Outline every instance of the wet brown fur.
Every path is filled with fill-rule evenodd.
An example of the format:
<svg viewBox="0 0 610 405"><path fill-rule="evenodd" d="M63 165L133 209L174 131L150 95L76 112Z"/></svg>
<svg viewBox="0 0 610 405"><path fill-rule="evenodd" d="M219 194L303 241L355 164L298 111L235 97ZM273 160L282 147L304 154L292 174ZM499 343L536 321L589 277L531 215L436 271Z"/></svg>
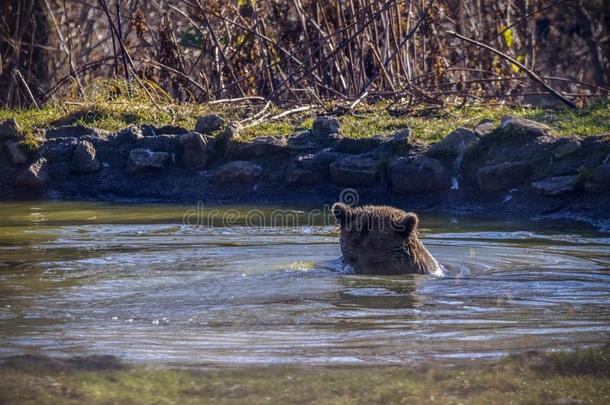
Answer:
<svg viewBox="0 0 610 405"><path fill-rule="evenodd" d="M333 214L340 224L340 241L343 261L352 267L356 273L367 274L419 274L432 273L438 268L438 264L419 239L418 230L418 218L416 214L388 206L365 206L353 208L341 203L335 203L332 209Z"/></svg>

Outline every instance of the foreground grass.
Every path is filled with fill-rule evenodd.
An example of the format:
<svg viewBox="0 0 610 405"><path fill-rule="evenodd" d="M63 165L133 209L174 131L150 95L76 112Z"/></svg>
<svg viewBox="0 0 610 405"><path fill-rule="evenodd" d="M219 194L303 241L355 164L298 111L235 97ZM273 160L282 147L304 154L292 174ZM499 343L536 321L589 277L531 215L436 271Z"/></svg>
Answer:
<svg viewBox="0 0 610 405"><path fill-rule="evenodd" d="M523 355L508 358L496 364L471 365L448 369L429 366L412 369L395 367L375 368L339 368L254 367L235 370L197 371L135 368L107 371L50 371L40 367L10 368L0 369L0 403L102 403L137 404L256 403L428 403L449 404L470 403L475 404L506 403L548 404L568 398L586 403L605 404L610 402L610 347L566 353Z"/></svg>
<svg viewBox="0 0 610 405"><path fill-rule="evenodd" d="M85 99L67 100L59 104L48 105L40 109L16 110L0 109L0 120L14 116L30 143L34 143L32 135L33 129L78 124L114 131L121 129L131 124L177 125L193 129L198 115L213 113L219 114L229 121L244 121L261 110L262 104L177 104L157 93L152 97L141 90L133 89L129 91L114 82L100 82L91 86ZM532 108L511 108L504 106L470 106L459 108L431 109L421 109L402 114L388 112L385 104L363 105L353 114L340 115L343 135L350 137L366 137L382 134L390 134L397 130L408 127L413 130L417 139L424 142L433 142L441 139L458 126L472 127L483 119L490 119L496 122L504 115L516 115L547 123L557 135L577 135L584 136L610 132L610 102L607 100L578 111L561 110L549 111ZM313 109L276 120L263 122L249 127L243 133L248 139L260 136L286 136L298 130L310 128L316 115L324 111ZM272 107L265 111L272 115L281 112L278 108Z"/></svg>

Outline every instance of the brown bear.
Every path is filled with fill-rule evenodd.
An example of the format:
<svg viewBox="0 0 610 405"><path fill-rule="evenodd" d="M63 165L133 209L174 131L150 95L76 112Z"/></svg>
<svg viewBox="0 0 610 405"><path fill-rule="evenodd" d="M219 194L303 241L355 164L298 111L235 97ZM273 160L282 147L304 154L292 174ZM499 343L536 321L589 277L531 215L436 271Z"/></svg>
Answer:
<svg viewBox="0 0 610 405"><path fill-rule="evenodd" d="M332 208L332 214L338 221L340 225L340 244L344 263L352 267L356 274L436 274L441 271L439 264L419 240L417 229L418 223L418 218L416 214L387 206L365 206L354 208L342 203L335 203Z"/></svg>

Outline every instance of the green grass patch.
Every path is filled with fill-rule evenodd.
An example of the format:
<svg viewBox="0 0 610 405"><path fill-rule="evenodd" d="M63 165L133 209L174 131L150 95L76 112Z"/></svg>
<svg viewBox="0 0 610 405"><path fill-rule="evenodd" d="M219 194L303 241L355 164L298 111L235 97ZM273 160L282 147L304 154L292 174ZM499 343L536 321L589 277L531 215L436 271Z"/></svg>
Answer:
<svg viewBox="0 0 610 405"><path fill-rule="evenodd" d="M606 102L598 104L578 112L565 110L553 111L545 111L540 109L478 106L464 107L459 109L451 108L440 110L418 111L402 116L393 116L386 111L369 110L357 115L348 115L341 117L343 133L347 136L356 137L365 137L380 134L390 134L398 130L408 127L412 129L418 139L426 143L435 142L441 139L457 127L472 128L484 119L490 119L498 123L503 116L512 115L520 116L548 124L553 129L553 133L560 136L569 135L590 136L610 131L610 104Z"/></svg>
<svg viewBox="0 0 610 405"><path fill-rule="evenodd" d="M538 353L513 356L493 364L480 362L450 368L431 365L416 367L373 367L309 368L288 366L254 367L200 371L137 367L116 370L86 371L47 369L43 367L0 368L0 377L3 382L0 394L0 403L86 403L143 404L252 403L319 403L326 404L349 403L390 403L475 404L506 403L548 404L563 398L569 398L595 404L606 404L610 399L609 347L569 352L544 354Z"/></svg>
<svg viewBox="0 0 610 405"><path fill-rule="evenodd" d="M106 130L115 131L132 124L179 125L189 129L194 128L196 116L212 113L220 114L228 121L241 121L252 116L261 110L262 105L243 104L176 104L161 90L146 82L143 87L126 88L123 82L99 81L86 88L86 96L66 100L62 103L45 105L42 109L14 110L0 108L0 119L15 117L25 137L24 143L32 148L36 146L35 129L79 124ZM460 126L472 128L483 119L491 119L497 122L505 115L516 115L547 123L556 135L575 135L586 136L610 132L610 102L606 100L578 111L565 110L549 111L532 108L514 108L482 105L439 109L418 109L408 112L389 112L384 103L373 105L363 105L353 114L339 115L344 136L359 138L391 133L408 127L413 130L417 139L424 142L434 142L441 139L454 129ZM248 139L263 136L286 136L303 129L311 128L314 116L324 112L316 109L291 115L274 121L266 121L247 127L242 134ZM271 116L282 111L275 106L265 111Z"/></svg>

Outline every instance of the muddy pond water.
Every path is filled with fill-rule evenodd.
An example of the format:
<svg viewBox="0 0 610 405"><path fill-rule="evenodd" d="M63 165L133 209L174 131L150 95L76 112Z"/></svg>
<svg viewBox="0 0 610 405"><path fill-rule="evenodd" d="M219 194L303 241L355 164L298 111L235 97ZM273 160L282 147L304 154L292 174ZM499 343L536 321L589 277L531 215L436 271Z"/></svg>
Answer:
<svg viewBox="0 0 610 405"><path fill-rule="evenodd" d="M489 358L532 349L568 349L602 344L610 339L610 236L578 223L527 221L495 221L487 219L420 214L422 240L446 270L444 276L365 276L340 273L338 229L320 207L299 208L201 207L158 205L121 205L82 203L0 203L0 356L21 353L42 353L51 355L112 354L131 362L177 365L310 364L333 365L360 364L383 365L413 363L430 359L453 362L474 358Z"/></svg>

